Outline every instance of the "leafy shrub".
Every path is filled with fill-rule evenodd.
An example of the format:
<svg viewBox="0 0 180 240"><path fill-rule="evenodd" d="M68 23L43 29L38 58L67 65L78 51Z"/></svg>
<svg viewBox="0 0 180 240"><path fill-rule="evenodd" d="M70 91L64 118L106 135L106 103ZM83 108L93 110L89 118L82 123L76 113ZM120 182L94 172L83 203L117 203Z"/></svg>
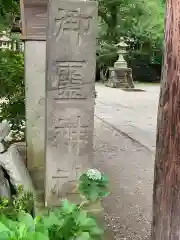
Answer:
<svg viewBox="0 0 180 240"><path fill-rule="evenodd" d="M34 206L34 197L32 193L33 192L28 191L24 191L23 186L19 186L17 190L17 194L13 197L13 203L12 201L15 211L17 212L24 211L28 213L32 213Z"/></svg>
<svg viewBox="0 0 180 240"><path fill-rule="evenodd" d="M26 212L31 214L33 212L34 204L34 197L32 193L28 191L24 191L24 190L22 186L18 186L16 194L14 195L10 201L4 198L0 198L0 215L5 215L5 216L10 218L16 220L18 213L22 211Z"/></svg>
<svg viewBox="0 0 180 240"><path fill-rule="evenodd" d="M53 240L60 239L58 240L80 239L84 240L87 239L100 239L101 236L103 232L98 226L94 218L88 216L88 212L83 210L79 207L77 205L73 204L66 200L64 200L63 202L62 200L60 207L55 209L55 210L49 212L48 216L42 218L40 222L48 229L49 229L49 238Z"/></svg>
<svg viewBox="0 0 180 240"><path fill-rule="evenodd" d="M47 229L43 228L38 223L38 218L33 219L31 215L27 213L21 212L19 212L17 217L17 221L13 221L7 218L8 217L1 216L0 221L0 238L3 240L48 240L48 233Z"/></svg>
<svg viewBox="0 0 180 240"><path fill-rule="evenodd" d="M133 76L134 81L151 82L156 82L160 81L161 71L161 65L162 59L161 52L158 53L157 51L156 56L153 57L147 53L145 53L133 51L134 52L129 52L129 53L126 57L128 64L129 67L132 68Z"/></svg>
<svg viewBox="0 0 180 240"><path fill-rule="evenodd" d="M17 132L24 126L25 118L25 98L24 75L24 58L22 53L16 52L9 50L3 51L5 50L0 50L0 90L1 88L0 95L0 99L4 101L0 101L0 121L6 119L10 122L11 126L11 129L16 131Z"/></svg>
<svg viewBox="0 0 180 240"><path fill-rule="evenodd" d="M8 217L1 216L0 221L0 229L1 239L6 240L65 240L69 240L73 239L82 240L100 239L102 234L102 230L98 227L96 222L93 218L89 217L85 211L80 211L76 205L71 204L67 201L65 201L60 209L56 209L56 212L52 212L46 217L37 217L34 219L30 214L22 212L18 213L17 221L13 221L7 218Z"/></svg>
<svg viewBox="0 0 180 240"><path fill-rule="evenodd" d="M108 193L107 190L108 181L105 175L99 172L98 170L91 169L87 171L87 173L82 174L79 180L78 190L88 201L92 201L93 202L99 200L103 197L107 196Z"/></svg>
<svg viewBox="0 0 180 240"><path fill-rule="evenodd" d="M74 240L98 240L102 239L103 231L98 225L94 217L90 216L89 212L84 210L83 207L84 207L83 202L79 205L73 204L67 200L63 200L58 208L48 209L48 212L34 218L28 213L29 207L31 204L24 204L24 202L27 203L27 201L22 202L16 198L13 202L16 215L15 219L9 216L5 213L1 212L0 217L0 239L5 240ZM86 200L90 203L96 200L100 200L103 196L107 195L107 181L105 175L94 169L90 169L85 173L81 175L79 185L78 183L78 188L80 192ZM0 206L0 208L6 209L8 206L8 202L4 201ZM20 188L21 195L24 189ZM94 193L96 190L96 194Z"/></svg>

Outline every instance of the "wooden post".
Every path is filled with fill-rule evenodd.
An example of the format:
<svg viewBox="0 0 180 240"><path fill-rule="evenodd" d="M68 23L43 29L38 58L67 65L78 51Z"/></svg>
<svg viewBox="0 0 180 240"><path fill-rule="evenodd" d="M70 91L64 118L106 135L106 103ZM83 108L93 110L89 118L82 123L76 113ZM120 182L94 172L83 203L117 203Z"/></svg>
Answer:
<svg viewBox="0 0 180 240"><path fill-rule="evenodd" d="M152 240L180 240L180 0L167 0L166 7L165 36L164 63L164 67L162 75L162 79L160 96L157 131L157 144L156 148L155 171L154 184L153 207Z"/></svg>

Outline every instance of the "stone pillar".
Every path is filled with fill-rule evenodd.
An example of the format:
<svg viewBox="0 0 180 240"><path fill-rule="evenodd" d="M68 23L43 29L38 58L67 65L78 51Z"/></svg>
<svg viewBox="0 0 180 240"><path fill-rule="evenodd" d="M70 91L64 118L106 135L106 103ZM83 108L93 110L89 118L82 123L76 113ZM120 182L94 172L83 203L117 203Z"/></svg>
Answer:
<svg viewBox="0 0 180 240"><path fill-rule="evenodd" d="M45 144L44 145L45 137L45 73L46 41L34 41L26 40L25 43L25 77L26 99L26 131L27 153L27 167L32 177L35 188L43 193L44 189L44 172L45 156L44 152Z"/></svg>
<svg viewBox="0 0 180 240"><path fill-rule="evenodd" d="M73 182L78 178L80 172L88 168L92 163L92 153L94 113L94 86L95 76L96 48L97 4L93 1L70 1L52 0L49 6L49 26L47 40L47 61L46 84L46 205L54 205L59 204L59 199L72 193Z"/></svg>
<svg viewBox="0 0 180 240"><path fill-rule="evenodd" d="M47 5L50 0L20 0L22 31L21 39L24 40L25 62L25 79L26 101L26 132L27 154L27 166L32 178L35 187L38 192L38 196L42 196L43 198L41 198L44 202L44 194L45 186L44 188L45 164L45 83L46 49L47 16Z"/></svg>

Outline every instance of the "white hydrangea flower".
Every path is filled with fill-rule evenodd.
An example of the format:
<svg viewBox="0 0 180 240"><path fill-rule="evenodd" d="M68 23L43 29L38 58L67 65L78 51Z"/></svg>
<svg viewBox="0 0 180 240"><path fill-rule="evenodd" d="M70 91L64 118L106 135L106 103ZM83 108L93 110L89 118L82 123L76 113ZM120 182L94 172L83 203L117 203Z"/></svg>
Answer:
<svg viewBox="0 0 180 240"><path fill-rule="evenodd" d="M7 137L3 140L6 142L11 142L13 139L20 140L23 138L24 134L22 131L19 131L11 130L8 136L5 136Z"/></svg>
<svg viewBox="0 0 180 240"><path fill-rule="evenodd" d="M101 180L102 177L101 172L96 169L89 169L86 174L89 179L96 180Z"/></svg>
<svg viewBox="0 0 180 240"><path fill-rule="evenodd" d="M12 136L11 135L7 135L9 136L5 137L4 141L7 142L9 142L13 140Z"/></svg>

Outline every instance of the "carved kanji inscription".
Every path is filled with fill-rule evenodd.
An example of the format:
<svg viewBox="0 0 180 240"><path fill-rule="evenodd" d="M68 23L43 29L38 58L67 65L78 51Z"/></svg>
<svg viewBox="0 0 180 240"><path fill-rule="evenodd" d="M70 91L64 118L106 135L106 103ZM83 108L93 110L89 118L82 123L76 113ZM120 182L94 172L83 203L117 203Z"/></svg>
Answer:
<svg viewBox="0 0 180 240"><path fill-rule="evenodd" d="M58 147L58 145L61 145L61 148L63 148L66 154L71 153L75 154L77 156L80 154L81 150L82 150L87 147L88 139L88 132L89 128L88 125L82 124L81 123L81 118L79 117L77 117L76 121L72 122L67 120L60 120L58 124L55 126L53 135L51 137L52 145Z"/></svg>
<svg viewBox="0 0 180 240"><path fill-rule="evenodd" d="M52 88L55 89L62 89L69 88L73 89L75 86L79 86L83 84L83 80L84 76L83 75L83 68L85 64L85 62L84 61L76 62L58 62L58 60L55 64L55 70L56 76L54 77L52 77Z"/></svg>
<svg viewBox="0 0 180 240"><path fill-rule="evenodd" d="M65 99L85 99L92 95L92 92L91 83L85 82L84 75L85 70L86 66L86 62L85 61L73 62L74 61L66 62L62 62L58 61L54 63L54 73L50 80L50 87L48 87L52 90L58 90L58 94L56 95L54 99L56 100Z"/></svg>
<svg viewBox="0 0 180 240"><path fill-rule="evenodd" d="M76 41L79 46L80 42L80 34L83 33L88 33L92 20L92 16L89 16L85 14L81 13L80 8L75 9L71 10L67 9L59 8L58 7L57 16L55 16L55 23L54 36L55 34L56 38L60 38L64 32L72 32L72 31L77 33L76 37Z"/></svg>
<svg viewBox="0 0 180 240"><path fill-rule="evenodd" d="M78 179L80 173L86 171L90 166L92 162L93 150L92 152L93 139L94 103L94 86L96 55L96 31L97 5L95 1L55 0L49 1L49 11L47 39L46 49L47 53L46 76L46 164L46 201L47 205L59 203L60 198L70 192L74 181Z"/></svg>

